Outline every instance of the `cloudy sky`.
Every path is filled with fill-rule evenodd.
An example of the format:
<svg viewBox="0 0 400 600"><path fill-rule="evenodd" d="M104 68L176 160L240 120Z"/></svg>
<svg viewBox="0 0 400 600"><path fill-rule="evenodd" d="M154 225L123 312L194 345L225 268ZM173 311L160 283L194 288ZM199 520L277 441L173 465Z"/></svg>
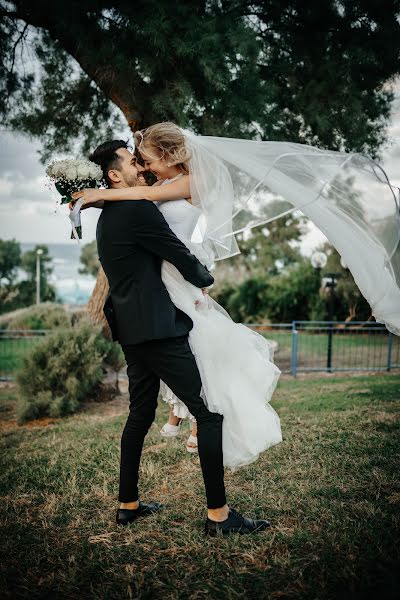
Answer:
<svg viewBox="0 0 400 600"><path fill-rule="evenodd" d="M46 180L43 166L39 160L37 152L39 145L22 136L8 132L0 132L0 239L14 239L20 242L31 243L76 243L68 240L70 230L67 207L56 206L57 195L46 187ZM389 140L383 154L383 165L389 177L394 184L400 187L400 81L396 86L396 97L393 104L392 117L388 133ZM82 217L84 236L84 243L94 239L96 224L100 211L93 209L84 211ZM307 253L324 238L313 225L302 247ZM125 131L125 137L129 134Z"/></svg>

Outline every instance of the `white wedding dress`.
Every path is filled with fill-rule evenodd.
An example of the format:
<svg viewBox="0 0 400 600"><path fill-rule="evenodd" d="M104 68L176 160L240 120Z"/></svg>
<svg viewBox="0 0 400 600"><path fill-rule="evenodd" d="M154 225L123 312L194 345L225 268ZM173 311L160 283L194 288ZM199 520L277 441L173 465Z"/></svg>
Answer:
<svg viewBox="0 0 400 600"><path fill-rule="evenodd" d="M189 343L196 360L202 380L202 396L209 410L223 415L223 445L224 465L233 469L249 464L257 459L261 452L282 441L279 417L269 403L281 372L272 360L272 345L263 337L243 325L234 323L224 309L208 296L204 297L201 290L185 280L175 266L165 260L162 265L162 279L173 303L193 320L193 327L189 335ZM155 203L175 234L203 264L210 266L210 260L201 245L192 241L192 236L201 213L199 209L184 199ZM190 416L186 407L163 383L162 390L163 397L174 406L174 414L181 417ZM162 184L169 184L168 179Z"/></svg>

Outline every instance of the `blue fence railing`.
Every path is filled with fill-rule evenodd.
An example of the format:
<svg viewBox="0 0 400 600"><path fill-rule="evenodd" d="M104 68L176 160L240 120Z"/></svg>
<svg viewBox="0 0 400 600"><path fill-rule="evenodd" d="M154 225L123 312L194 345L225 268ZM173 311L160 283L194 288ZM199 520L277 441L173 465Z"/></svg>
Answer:
<svg viewBox="0 0 400 600"><path fill-rule="evenodd" d="M245 324L264 336L272 342L274 347L274 360L283 373L291 373L294 377L300 372L323 371L327 372L348 371L388 371L400 369L400 337L391 334L383 325L367 322L339 322L295 321L291 323L271 324ZM0 380L13 380L17 371L21 366L24 358L40 340L51 332L44 330L22 330L16 331L0 330Z"/></svg>
<svg viewBox="0 0 400 600"><path fill-rule="evenodd" d="M368 322L293 321L289 324L245 324L275 343L275 350L274 359L282 372L291 373L294 377L300 372L323 371L327 372L348 371L390 371L394 369L400 369L400 338L389 332L384 325Z"/></svg>

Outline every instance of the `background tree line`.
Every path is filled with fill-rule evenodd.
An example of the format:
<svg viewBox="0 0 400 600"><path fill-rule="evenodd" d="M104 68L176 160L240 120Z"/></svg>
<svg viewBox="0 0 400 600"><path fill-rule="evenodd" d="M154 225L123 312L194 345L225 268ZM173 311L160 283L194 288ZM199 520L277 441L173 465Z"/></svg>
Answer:
<svg viewBox="0 0 400 600"><path fill-rule="evenodd" d="M48 247L42 244L36 245L33 249L22 253L20 244L15 240L0 240L0 314L8 312L34 304L36 296L36 258L38 249L43 250L40 259L40 296L42 302L54 301L56 297L55 287L48 281L53 269Z"/></svg>

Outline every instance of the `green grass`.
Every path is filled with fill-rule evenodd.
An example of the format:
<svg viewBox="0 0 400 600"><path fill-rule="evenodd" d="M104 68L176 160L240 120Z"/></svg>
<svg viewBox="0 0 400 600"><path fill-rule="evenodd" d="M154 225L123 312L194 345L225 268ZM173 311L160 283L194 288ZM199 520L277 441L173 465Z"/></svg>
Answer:
<svg viewBox="0 0 400 600"><path fill-rule="evenodd" d="M13 339L0 338L0 376L9 376L14 374L22 365L23 359L43 337L26 337L23 336Z"/></svg>
<svg viewBox="0 0 400 600"><path fill-rule="evenodd" d="M269 517L274 525L269 531L252 536L206 539L202 531L205 514L202 481L197 457L188 454L183 447L187 431L177 440L162 440L157 433L168 412L162 404L146 442L141 475L141 497L166 502L165 511L122 530L114 525L118 472L119 440L127 409L125 398L106 404L89 404L81 413L63 420L16 428L13 419L16 389L8 388L2 392L1 506L2 518L1 598L144 599L324 599L377 597L382 600L399 597L399 521L400 487L398 478L400 418L400 377L391 375L383 376L281 380L273 402L281 417L284 442L264 454L256 463L226 476L230 504L251 515Z"/></svg>

